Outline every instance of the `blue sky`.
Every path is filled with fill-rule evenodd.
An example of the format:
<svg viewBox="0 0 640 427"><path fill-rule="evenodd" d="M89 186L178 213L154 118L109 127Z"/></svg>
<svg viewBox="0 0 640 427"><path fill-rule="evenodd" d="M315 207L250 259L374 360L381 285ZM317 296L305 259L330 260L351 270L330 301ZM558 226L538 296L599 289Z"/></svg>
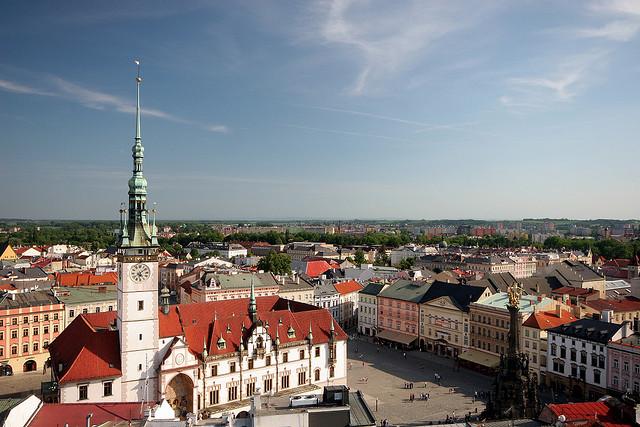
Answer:
<svg viewBox="0 0 640 427"><path fill-rule="evenodd" d="M126 198L134 128L135 77L134 57L142 60L143 139L150 200L158 203L159 217L168 219L381 218L458 218L513 219L525 217L638 218L640 190L637 185L640 124L640 1L393 1L171 2L167 1L107 2L4 2L0 9L0 138L2 194L0 217L94 219L116 219L120 202Z"/></svg>

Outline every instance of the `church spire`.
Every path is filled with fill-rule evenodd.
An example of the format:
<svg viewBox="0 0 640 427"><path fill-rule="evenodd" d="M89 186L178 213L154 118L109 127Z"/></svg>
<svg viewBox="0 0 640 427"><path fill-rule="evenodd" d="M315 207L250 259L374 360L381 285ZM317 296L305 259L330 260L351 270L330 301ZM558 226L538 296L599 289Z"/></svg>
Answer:
<svg viewBox="0 0 640 427"><path fill-rule="evenodd" d="M254 276L252 275L251 274L250 291L249 305L248 309L249 315L253 323L257 320L257 307L255 295L254 282Z"/></svg>
<svg viewBox="0 0 640 427"><path fill-rule="evenodd" d="M133 167L132 176L128 181L129 191L128 220L125 226L127 230L123 230L120 246L145 247L157 246L157 239L153 239L154 230L152 225L149 224L148 212L146 207L147 199L147 181L143 174L143 169L144 149L141 138L141 117L140 94L142 79L140 72L140 60L133 61L137 65L136 86L135 133L134 142L132 149ZM128 235L128 239L123 238Z"/></svg>

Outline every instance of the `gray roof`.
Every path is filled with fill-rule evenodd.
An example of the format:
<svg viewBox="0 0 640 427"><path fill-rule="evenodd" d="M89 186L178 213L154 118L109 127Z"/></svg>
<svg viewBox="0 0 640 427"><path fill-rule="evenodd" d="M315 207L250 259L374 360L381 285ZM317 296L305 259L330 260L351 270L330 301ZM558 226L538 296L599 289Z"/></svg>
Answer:
<svg viewBox="0 0 640 427"><path fill-rule="evenodd" d="M366 402L362 394L359 390L356 392L349 392L349 400L350 418L349 427L374 426L376 425L376 419Z"/></svg>
<svg viewBox="0 0 640 427"><path fill-rule="evenodd" d="M361 294L372 295L377 295L381 292L385 285L381 283L376 283L372 282L372 283L367 284L364 289L360 291Z"/></svg>
<svg viewBox="0 0 640 427"><path fill-rule="evenodd" d="M110 301L115 301L117 298L117 290L115 285L105 285L101 286L61 287L56 289L56 295L58 299L66 305L72 305L97 302Z"/></svg>
<svg viewBox="0 0 640 427"><path fill-rule="evenodd" d="M567 324L561 325L557 327L548 329L548 332L551 332L562 335L596 342L603 344L608 343L611 339L625 324L617 324L589 318L583 318Z"/></svg>
<svg viewBox="0 0 640 427"><path fill-rule="evenodd" d="M3 294L0 298L0 309L9 309L42 306L54 304L60 304L60 301L48 291L33 291L35 292L30 292L10 294Z"/></svg>
<svg viewBox="0 0 640 427"><path fill-rule="evenodd" d="M41 279L47 279L48 277L47 273L39 267L33 268L5 268L0 271L0 280L6 280L11 281L18 280Z"/></svg>
<svg viewBox="0 0 640 427"><path fill-rule="evenodd" d="M215 272L205 272L199 282L197 282L198 286L207 285L211 280L215 280L222 289L239 289L250 288L252 277L254 281L254 287L257 289L263 287L274 287L278 285L275 279L271 273L258 273L254 274L250 273L226 274L223 274Z"/></svg>
<svg viewBox="0 0 640 427"><path fill-rule="evenodd" d="M485 291L486 287L474 286L458 284L453 284L444 282L436 281L429 288L424 298L424 301L430 301L444 296L451 298L451 299L457 307L464 311L469 311L469 304L478 300Z"/></svg>
<svg viewBox="0 0 640 427"><path fill-rule="evenodd" d="M423 302L425 296L431 285L425 282L405 280L406 279L399 279L379 294L379 296L394 299L417 303Z"/></svg>
<svg viewBox="0 0 640 427"><path fill-rule="evenodd" d="M325 281L319 285L314 288L314 296L325 296L334 295L338 294L332 282Z"/></svg>

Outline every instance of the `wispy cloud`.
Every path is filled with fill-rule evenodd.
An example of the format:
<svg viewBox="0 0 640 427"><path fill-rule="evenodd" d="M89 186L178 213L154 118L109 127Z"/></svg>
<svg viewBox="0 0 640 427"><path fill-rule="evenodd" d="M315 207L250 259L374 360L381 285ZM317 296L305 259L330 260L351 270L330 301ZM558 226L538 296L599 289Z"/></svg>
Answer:
<svg viewBox="0 0 640 427"><path fill-rule="evenodd" d="M350 131L335 129L321 128L306 126L291 124L284 124L285 127L315 132L319 132L336 134L350 136L362 137L380 139L391 141L402 142L407 143L411 143L412 141L405 139L390 136L375 134L366 133L355 131Z"/></svg>
<svg viewBox="0 0 640 427"><path fill-rule="evenodd" d="M92 109L105 110L109 109L119 112L129 114L135 112L135 105L131 102L123 98L96 90L81 86L56 76L53 76L47 79L52 87L50 91L45 91L19 83L6 80L0 80L0 90L21 94L47 96L51 96L68 100ZM228 133L229 130L227 126L219 124L207 124L183 118L164 111L150 108L142 108L143 115L199 128L210 132L223 133Z"/></svg>
<svg viewBox="0 0 640 427"><path fill-rule="evenodd" d="M551 102L566 102L571 100L579 93L592 81L594 72L606 64L607 51L602 50L571 56L560 63L555 70L543 74L523 77L513 77L508 79L507 83L512 93L499 98L500 103L506 107L540 107Z"/></svg>
<svg viewBox="0 0 640 427"><path fill-rule="evenodd" d="M21 84L14 82L0 79L0 90L4 90L9 92L21 94L28 94L46 96L51 96L54 94L39 89Z"/></svg>
<svg viewBox="0 0 640 427"><path fill-rule="evenodd" d="M360 69L348 92L353 95L363 95L373 86L400 72L419 59L426 49L436 41L452 33L471 26L473 14L467 5L452 1L434 2L415 1L389 4L366 1L342 0L333 0L324 3L318 19L321 24L318 30L321 43L340 45L355 52Z"/></svg>
<svg viewBox="0 0 640 427"><path fill-rule="evenodd" d="M301 106L303 107L318 110L324 111L341 113L376 119L393 122L410 125L419 126L433 126L432 124L416 121L382 115L366 112L361 111L337 108L330 107L314 106Z"/></svg>
<svg viewBox="0 0 640 427"><path fill-rule="evenodd" d="M599 0L590 3L588 7L590 12L599 17L603 16L608 19L614 19L602 25L595 27L575 29L574 36L586 38L602 38L614 41L623 42L627 42L633 39L640 30L640 1L634 0L615 0L603 1Z"/></svg>

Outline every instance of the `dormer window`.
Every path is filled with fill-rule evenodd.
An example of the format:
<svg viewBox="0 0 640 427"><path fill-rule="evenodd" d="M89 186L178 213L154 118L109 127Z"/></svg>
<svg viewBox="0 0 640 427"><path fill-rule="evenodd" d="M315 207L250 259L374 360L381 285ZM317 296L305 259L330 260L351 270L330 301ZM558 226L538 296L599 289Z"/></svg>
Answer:
<svg viewBox="0 0 640 427"><path fill-rule="evenodd" d="M287 332L289 338L294 338L295 336L295 331L292 326L290 326Z"/></svg>
<svg viewBox="0 0 640 427"><path fill-rule="evenodd" d="M225 349L226 347L226 342L222 336L218 339L217 344L217 348L220 349Z"/></svg>

